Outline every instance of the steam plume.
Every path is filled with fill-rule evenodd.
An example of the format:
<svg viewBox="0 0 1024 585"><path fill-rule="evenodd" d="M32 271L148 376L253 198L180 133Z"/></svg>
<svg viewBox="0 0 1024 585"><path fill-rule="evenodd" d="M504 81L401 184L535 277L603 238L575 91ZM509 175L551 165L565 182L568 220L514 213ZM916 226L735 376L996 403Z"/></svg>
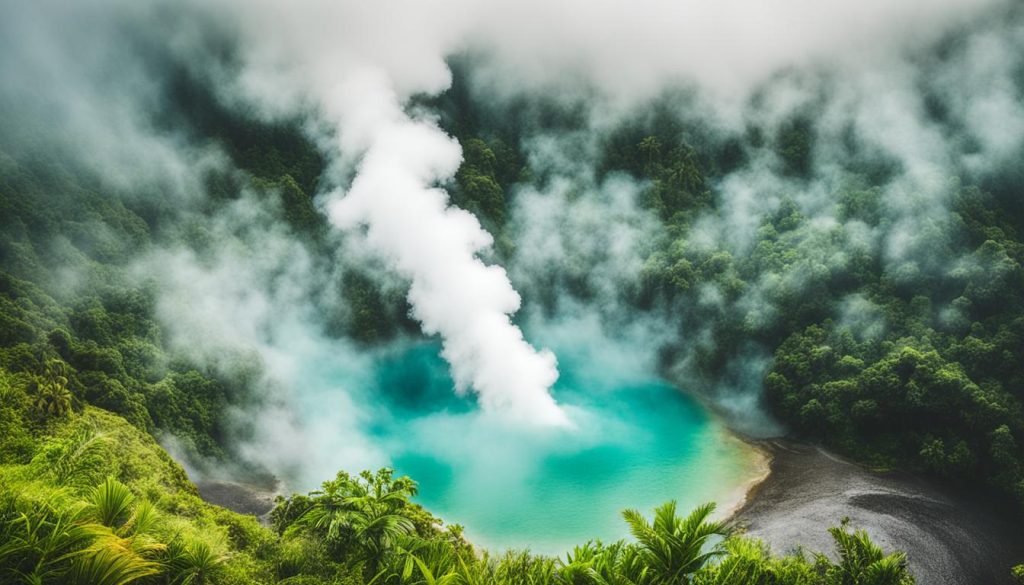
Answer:
<svg viewBox="0 0 1024 585"><path fill-rule="evenodd" d="M301 11L270 2L243 24L242 33L250 38L241 89L269 109L287 109L296 102L312 102L335 128L337 141L329 148L340 155L336 160L337 184L345 185L344 175L355 172L347 193L333 192L326 200L331 223L346 230L366 226L367 242L410 282L409 302L425 333L439 335L459 391L475 390L482 408L519 420L548 424L565 424L565 416L548 391L558 376L554 354L532 349L510 317L522 302L501 267L485 265L477 255L493 241L471 214L448 206L448 194L433 185L451 179L461 162L460 146L430 121L410 115L403 108L412 94L440 92L450 84L451 75L444 60L452 45L452 34L460 27L423 25L439 20L434 8L409 2L386 10L367 10L349 3L308 2ZM229 13L237 13L237 3L228 0L224 6Z"/></svg>
<svg viewBox="0 0 1024 585"><path fill-rule="evenodd" d="M444 358L451 364L453 376L461 392L473 387L483 409L503 412L517 419L545 424L564 424L567 419L548 392L558 375L553 353L535 351L525 340L508 316L518 310L521 300L501 267L485 265L475 254L492 244L492 239L472 214L449 206L446 192L428 185L453 177L461 161L461 147L432 123L406 117L383 75L369 72L344 85L343 127L353 144L366 152L349 191L342 197L335 195L329 204L330 220L345 230L366 224L368 242L393 262L398 271L411 281L409 300L426 333L441 335Z"/></svg>

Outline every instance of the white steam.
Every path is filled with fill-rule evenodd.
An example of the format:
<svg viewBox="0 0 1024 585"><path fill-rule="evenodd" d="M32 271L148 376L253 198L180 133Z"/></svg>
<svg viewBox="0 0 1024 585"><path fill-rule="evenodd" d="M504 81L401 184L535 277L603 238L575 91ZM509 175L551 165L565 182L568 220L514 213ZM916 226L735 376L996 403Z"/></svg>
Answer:
<svg viewBox="0 0 1024 585"><path fill-rule="evenodd" d="M530 0L488 2L392 2L371 6L364 3L306 0L286 5L268 0L241 7L236 0L221 0L222 21L231 22L242 13L243 69L237 85L269 112L287 112L297 103L312 104L336 129L334 179L340 186L352 181L347 193L330 196L327 207L333 224L351 232L365 225L369 242L410 284L409 301L425 332L440 336L458 388L477 391L482 408L541 423L563 423L566 417L548 392L557 377L554 355L531 348L511 319L521 302L502 268L484 264L478 256L492 241L472 215L449 207L446 193L436 186L451 178L461 161L458 145L430 122L405 111L410 96L442 92L452 80L444 59L463 50L489 56L476 73L477 82L507 94L528 87L589 88L615 106L636 102L678 84L693 84L742 102L749 90L786 67L870 63L864 52L884 53L907 42L929 38L961 22L997 0L954 0L923 10L920 2L771 2L755 8L733 0L714 4L652 0L600 4L566 0L555 6Z"/></svg>
<svg viewBox="0 0 1024 585"><path fill-rule="evenodd" d="M1021 27L1013 23L973 35L935 75L921 80L921 55L901 50L971 25L1006 0L863 0L673 1L405 0L371 3L342 0L236 0L136 3L126 0L14 1L0 20L0 131L34 138L58 155L96 172L104 185L198 214L206 213L204 170L232 164L217 149L152 121L166 101L166 59L186 64L212 85L223 103L292 119L307 114L330 127L321 146L334 162L322 181L336 189L325 199L332 222L350 232L341 260L353 264L352 240L368 243L410 284L410 302L426 333L439 335L459 386L477 391L483 409L512 418L559 424L566 417L547 391L558 375L553 354L534 351L511 320L521 301L504 271L479 259L492 240L472 215L450 207L442 186L460 164L459 147L428 118L406 109L412 95L439 93L452 82L445 58L464 51L478 57L469 73L479 104L510 95L587 95L591 148L569 149L565 140L539 140L536 128L521 128L531 168L551 174L551 181L515 188L508 228L517 248L508 265L515 285L534 303L553 279L558 295L581 282L591 296L585 304L557 298L553 315L531 308L527 330L535 336L560 318L601 315L597 326L565 328L564 338L592 342L598 331L644 352L605 351L595 361L607 366L608 354L654 369L659 348L678 338L677 379L691 384L699 349L709 352L717 342L708 323L738 315L753 333L783 318L783 301L820 288L830 275L849 271L853 252L882 256L887 270L895 275L947 271L953 254L941 246L952 188L945 178L956 166L979 172L1012 163L1022 147L1024 112L1014 77L1020 70ZM211 232L211 244L203 255L179 246L146 254L139 262L159 285L158 311L172 350L214 363L232 349L256 351L265 367L265 403L249 406L257 437L244 440L246 452L275 468L302 466L304 486L339 468L352 469L386 463L391 454L370 435L377 418L369 353L326 335L319 297L344 305L332 287L345 267L323 267L280 225L281 213L249 196L220 215L238 220ZM750 161L710 186L718 202L683 235L663 234L658 219L635 203L645 186L622 176L594 177L600 133L620 122L603 117L605 105L648 107L645 100L680 85L696 87L708 126L739 136L754 127L770 130L801 108L821 109L808 181L782 176L770 148L750 152ZM728 252L739 261L750 256L758 228L785 200L793 199L807 221L782 243L799 261L759 271L735 301L718 285L705 281L683 301L641 319L623 298L636 286L643 259L670 237L680 256ZM860 149L899 161L898 177L882 187L885 219L878 227L836 216L851 132ZM736 419L753 414L770 354L754 343L733 356L721 381L720 402ZM867 298L854 295L841 302L839 319L859 337L877 336L887 324ZM932 87L948 101L951 123L938 124L924 105L921 86ZM451 417L438 415L433 430L449 439ZM228 66L213 54L221 42L232 47ZM751 88L762 90L756 108L750 105ZM484 427L495 418L488 414L471 425ZM561 395L576 421L572 398Z"/></svg>
<svg viewBox="0 0 1024 585"><path fill-rule="evenodd" d="M349 231L365 225L369 244L410 281L409 301L426 334L439 335L459 391L475 390L482 408L525 422L560 425L568 420L548 391L558 376L554 354L532 348L510 317L521 304L502 267L485 265L477 255L493 242L473 215L448 205L447 193L433 185L451 179L461 163L461 147L430 121L412 117L402 109L411 94L439 92L451 82L444 59L450 46L452 27L459 19L438 19L447 12L404 2L394 12L366 10L353 4L309 2L295 8L267 5L247 24L252 48L242 87L277 109L282 101L312 101L335 126L342 167L355 163L355 177L345 195L332 194L326 203L332 224ZM296 94L290 100L283 86Z"/></svg>
<svg viewBox="0 0 1024 585"><path fill-rule="evenodd" d="M346 110L342 131L358 124L362 144L358 145L365 153L348 193L329 202L331 223L346 230L365 223L368 242L393 262L397 270L410 280L409 301L426 334L440 334L444 357L450 364L458 389L474 388L484 410L503 412L518 420L548 424L565 424L567 419L548 392L558 376L553 353L536 351L526 342L520 329L511 322L510 315L518 310L521 301L501 267L485 265L476 254L492 244L492 239L471 213L449 206L447 193L431 184L453 177L461 162L460 146L430 122L411 119L404 114L384 79L370 75L345 86Z"/></svg>

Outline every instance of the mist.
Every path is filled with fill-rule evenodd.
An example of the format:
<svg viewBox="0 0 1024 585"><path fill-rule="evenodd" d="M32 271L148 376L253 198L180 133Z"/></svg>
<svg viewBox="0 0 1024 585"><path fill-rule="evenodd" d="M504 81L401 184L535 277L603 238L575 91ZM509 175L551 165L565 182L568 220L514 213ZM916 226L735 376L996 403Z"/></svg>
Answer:
<svg viewBox="0 0 1024 585"><path fill-rule="evenodd" d="M755 9L735 3L563 3L556 7L533 2L403 2L371 7L350 2L244 3L229 1L146 6L112 1L17 3L0 25L5 137L27 157L42 150L88 170L113 197L173 211L189 228L162 228L156 245L131 256L131 278L158 284L157 314L173 352L230 375L248 370L253 395L236 405L232 425L239 458L260 463L298 487L311 487L335 471L392 464L403 449L373 435L392 408L375 371L392 353L435 341L460 398L412 423L411 437L481 470L495 453L526 468L535 449L556 450L565 436L586 443L601 415L559 397L557 350L578 347L626 379L663 375L723 414L733 428L758 436L784 431L762 408L763 381L773 355L762 337L788 318L788 312L865 257L878 257L894 284L918 278L967 278L985 269L956 239L952 201L960 187L952 176L991 185L1019 160L1024 142L1020 73L1024 43L1021 10L997 0L925 2L770 2ZM217 100L264 122L298 121L325 159L325 171L316 187L316 210L330 222L325 259L284 223L283 207L264 197L221 147L154 115L169 109L167 63L206 83ZM450 204L449 193L464 153L439 112L421 102L451 89L459 83L487 115L516 120L516 139L530 172L508 190L507 251L499 250L478 217ZM654 185L626 171L601 172L603 150L624 126L658 132L655 111L667 109L692 144L718 151L739 143L738 162L710 173L702 188L712 201L679 234L642 201ZM330 331L328 316L352 310L337 282L356 270L405 299L418 328L368 347ZM878 336L888 325L867 297L852 293L830 307L831 317L862 339ZM805 120L813 145L799 169L788 168L772 138L796 119ZM714 275L676 295L645 291L647 274L667 265ZM843 194L858 188L866 167L881 176L875 220L843 211ZM799 225L778 238L781 260L758 251L768 223L784 211ZM211 206L210 175L233 177L244 194L229 205ZM444 441L452 429L490 448L475 458ZM549 102L571 114L573 128L551 127L538 112ZM721 322L735 323L749 338L728 345L721 337ZM143 40L132 30L177 30ZM734 294L728 284L740 274L748 285ZM172 13L178 27L153 26ZM935 309L954 323L954 306ZM457 78L449 63L468 62Z"/></svg>

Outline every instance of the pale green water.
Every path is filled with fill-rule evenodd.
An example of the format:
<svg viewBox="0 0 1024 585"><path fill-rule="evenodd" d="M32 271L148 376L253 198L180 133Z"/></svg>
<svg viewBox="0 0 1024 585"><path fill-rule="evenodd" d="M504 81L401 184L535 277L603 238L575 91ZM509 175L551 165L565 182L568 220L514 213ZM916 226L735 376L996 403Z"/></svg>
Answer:
<svg viewBox="0 0 1024 585"><path fill-rule="evenodd" d="M361 383L364 395L380 399L367 418L367 438L400 473L408 474L420 483L419 502L448 522L463 524L472 542L491 548L528 547L538 552L559 554L589 539L615 540L628 534L619 511L632 506L647 512L659 503L676 498L683 510L712 499L725 509L741 497L746 483L760 472L758 456L734 438L695 401L626 360L598 351L556 347L561 375L554 392L576 423L575 430L545 431L510 427L478 411L472 398L455 396L445 363L438 357L436 344L424 343L376 357Z"/></svg>

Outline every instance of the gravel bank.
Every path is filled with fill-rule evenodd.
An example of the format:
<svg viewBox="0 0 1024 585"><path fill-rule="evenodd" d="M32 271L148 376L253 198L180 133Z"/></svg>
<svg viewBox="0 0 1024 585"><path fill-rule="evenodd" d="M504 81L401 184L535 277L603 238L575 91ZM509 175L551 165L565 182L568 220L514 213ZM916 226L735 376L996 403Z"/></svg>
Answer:
<svg viewBox="0 0 1024 585"><path fill-rule="evenodd" d="M875 473L817 448L783 441L771 441L760 444L771 456L771 473L751 491L745 503L732 515L732 522L746 530L748 535L765 540L775 551L784 552L802 545L805 550L832 552L832 542L826 528L849 516L853 527L865 528L874 541L887 549L907 551L911 571L920 585L1013 585L1009 569L1024 560L1024 526L1010 518L1001 517L978 502L973 502L915 477L898 473Z"/></svg>

